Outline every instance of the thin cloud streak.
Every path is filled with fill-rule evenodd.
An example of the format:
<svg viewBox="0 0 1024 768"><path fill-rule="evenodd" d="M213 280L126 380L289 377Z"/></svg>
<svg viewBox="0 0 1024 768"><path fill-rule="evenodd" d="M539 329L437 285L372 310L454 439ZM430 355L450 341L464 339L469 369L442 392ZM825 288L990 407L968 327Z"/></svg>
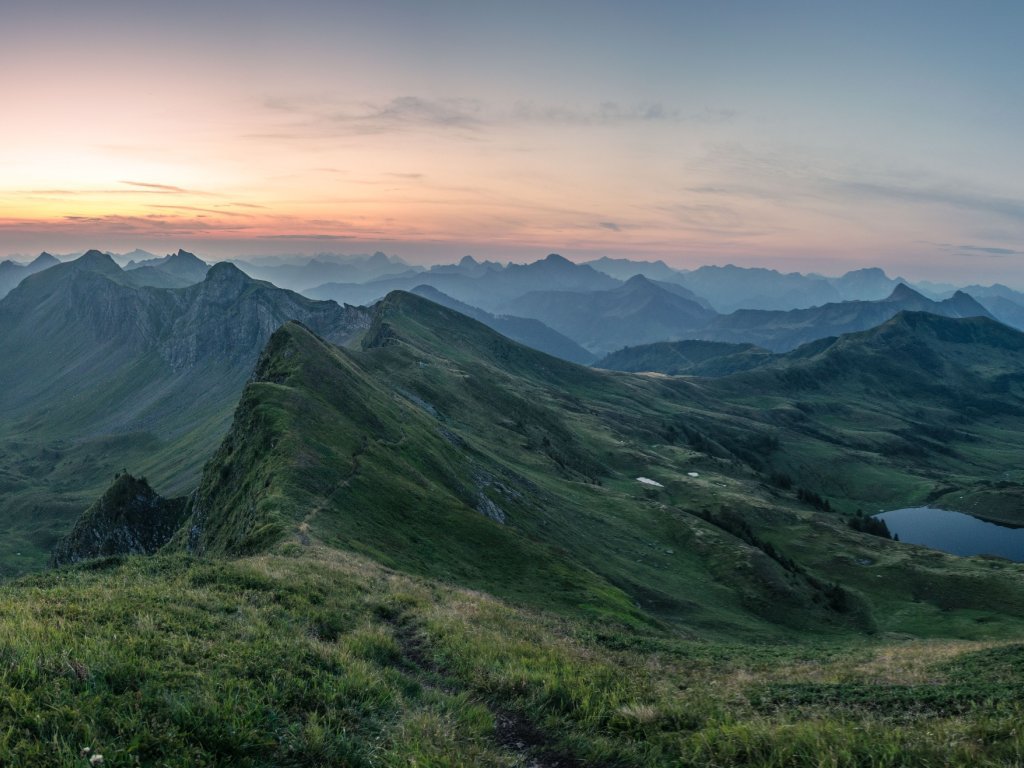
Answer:
<svg viewBox="0 0 1024 768"><path fill-rule="evenodd" d="M178 186L154 183L125 180L121 180L119 183L134 187L152 191L169 193L184 194L198 194L190 190L187 190Z"/></svg>
<svg viewBox="0 0 1024 768"><path fill-rule="evenodd" d="M322 136L336 134L368 135L417 131L454 131L463 138L505 126L559 126L572 127L691 122L713 124L731 121L737 116L736 110L708 108L688 114L659 102L628 105L609 100L590 107L563 104L540 104L521 100L505 107L473 98L429 98L406 95L393 98L385 103L340 104L332 106L329 102L276 97L263 100L263 107L270 112L299 118L301 122L274 130L247 134L248 138L287 140L312 135Z"/></svg>

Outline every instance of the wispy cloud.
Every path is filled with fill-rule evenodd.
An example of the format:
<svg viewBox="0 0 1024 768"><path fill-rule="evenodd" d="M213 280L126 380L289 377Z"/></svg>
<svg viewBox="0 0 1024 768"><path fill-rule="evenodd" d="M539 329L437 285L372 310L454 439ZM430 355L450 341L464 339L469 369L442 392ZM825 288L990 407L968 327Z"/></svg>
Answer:
<svg viewBox="0 0 1024 768"><path fill-rule="evenodd" d="M133 187L156 192L182 194L194 194L196 193L178 186L154 183L126 180L121 180L119 183Z"/></svg>
<svg viewBox="0 0 1024 768"><path fill-rule="evenodd" d="M938 243L926 241L918 241L922 244L934 247L947 252L955 252L963 256L979 255L996 258L1011 256L1024 256L1024 251L1003 247L985 246L965 244Z"/></svg>
<svg viewBox="0 0 1024 768"><path fill-rule="evenodd" d="M736 114L728 110L709 111L686 114L657 102L644 104L626 105L615 102L604 102L592 107L569 105L547 105L528 102L517 102L505 116L510 121L525 123L577 126L594 125L611 125L633 123L677 122L690 121L718 121L732 119Z"/></svg>
<svg viewBox="0 0 1024 768"><path fill-rule="evenodd" d="M475 98L428 98L406 94L381 103L333 103L329 100L295 99L277 97L264 100L263 107L268 111L298 119L288 125L249 136L253 138L270 138L285 139L311 135L350 134L379 134L412 131L456 132L463 138L505 125L592 126L610 126L627 124L688 122L701 123L719 123L731 120L737 115L732 109L707 109L687 112L656 102L626 104L610 101L589 105L567 104L549 104L521 101L508 105L493 104Z"/></svg>
<svg viewBox="0 0 1024 768"><path fill-rule="evenodd" d="M958 185L944 184L913 186L883 182L852 180L834 180L830 183L838 190L857 197L887 200L898 200L912 203L937 204L974 212L985 213L1008 218L1024 222L1024 199L996 196L975 192Z"/></svg>
<svg viewBox="0 0 1024 768"><path fill-rule="evenodd" d="M607 222L600 222L598 226L602 228L616 232L621 232L621 226L614 222Z"/></svg>
<svg viewBox="0 0 1024 768"><path fill-rule="evenodd" d="M185 211L219 216L240 217L249 217L250 214L227 210L223 207L217 208L207 208L185 205L179 205L153 204L148 206L149 208L163 210Z"/></svg>

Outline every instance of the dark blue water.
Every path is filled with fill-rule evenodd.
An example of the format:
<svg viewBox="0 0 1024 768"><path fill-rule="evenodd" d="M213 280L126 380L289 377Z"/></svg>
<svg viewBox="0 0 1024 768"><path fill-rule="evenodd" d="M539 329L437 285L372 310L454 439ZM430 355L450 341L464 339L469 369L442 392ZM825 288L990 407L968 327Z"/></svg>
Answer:
<svg viewBox="0 0 1024 768"><path fill-rule="evenodd" d="M926 507L895 510L873 516L884 520L892 534L898 534L900 541L922 545L952 554L964 556L985 554L998 556L1018 562L1024 562L1024 528L1012 528L981 520L963 513Z"/></svg>

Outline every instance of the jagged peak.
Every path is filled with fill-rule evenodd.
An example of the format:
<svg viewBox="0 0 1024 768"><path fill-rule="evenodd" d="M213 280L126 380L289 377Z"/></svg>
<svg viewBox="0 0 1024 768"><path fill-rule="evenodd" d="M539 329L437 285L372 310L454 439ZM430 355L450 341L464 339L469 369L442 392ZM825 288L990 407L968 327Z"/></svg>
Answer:
<svg viewBox="0 0 1024 768"><path fill-rule="evenodd" d="M185 498L165 499L155 492L144 478L135 477L125 472L116 476L111 486L81 516L72 531L59 542L52 555L52 563L57 566L70 564L83 560L103 556L137 554L152 554L167 543L184 520L186 502Z"/></svg>
<svg viewBox="0 0 1024 768"><path fill-rule="evenodd" d="M167 262L192 262L201 264L205 263L195 255L196 254L180 249L175 254L168 255Z"/></svg>
<svg viewBox="0 0 1024 768"><path fill-rule="evenodd" d="M479 262L471 255L465 255L459 262L459 267L465 267L478 266Z"/></svg>

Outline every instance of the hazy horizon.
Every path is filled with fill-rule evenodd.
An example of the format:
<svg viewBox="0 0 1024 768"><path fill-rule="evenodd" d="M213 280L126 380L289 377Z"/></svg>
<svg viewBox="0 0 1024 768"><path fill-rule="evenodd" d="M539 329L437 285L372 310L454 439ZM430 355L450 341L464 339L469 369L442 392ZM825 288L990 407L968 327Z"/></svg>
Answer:
<svg viewBox="0 0 1024 768"><path fill-rule="evenodd" d="M786 269L769 263L745 265L736 260L724 260L699 264L692 267L675 267L666 260L655 256L634 258L606 254L596 255L569 255L555 251L543 252L539 251L515 255L509 258L508 254L485 257L472 253L458 255L441 253L437 258L425 257L416 260L399 252L383 250L379 248L342 252L338 251L238 253L218 256L184 247L162 250L137 248L121 251L105 248L82 248L64 252L46 250L33 254L16 253L3 256L0 261L9 260L25 265L45 252L65 262L79 257L89 250L99 250L119 258L127 257L137 249L158 259L184 250L209 263L224 261L244 261L301 265L315 259L356 260L383 253L390 259L396 259L413 267L428 267L457 264L467 255L481 262L490 261L505 265L524 265L540 261L553 253L580 265L604 258L652 263L659 261L681 272L689 271L701 267L734 267L771 269L784 274L796 273L831 278L838 278L849 272L870 269L882 269L890 279L905 279L918 284L945 284L960 287L970 284L987 285L1000 282L1016 290L1024 290L1024 280L989 281L933 279L926 271L920 276L892 272L877 264L866 264L835 270L813 270Z"/></svg>

